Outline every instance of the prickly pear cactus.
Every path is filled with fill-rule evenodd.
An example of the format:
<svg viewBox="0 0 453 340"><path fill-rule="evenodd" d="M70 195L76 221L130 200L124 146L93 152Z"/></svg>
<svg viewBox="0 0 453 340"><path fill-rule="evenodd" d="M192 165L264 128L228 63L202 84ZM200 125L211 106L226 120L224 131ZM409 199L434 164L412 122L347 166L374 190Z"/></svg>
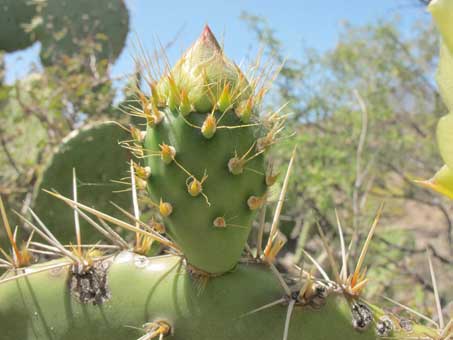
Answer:
<svg viewBox="0 0 453 340"><path fill-rule="evenodd" d="M73 132L64 140L62 144L52 157L39 179L36 186L33 208L58 239L66 245L74 239L73 227L74 221L72 212L66 208L65 203L57 202L42 190L55 190L62 194L71 196L73 188L72 183L73 168L77 175L78 198L87 204L95 206L104 211L115 216L124 216L111 203L112 201L129 210L131 205L130 197L128 193L123 192L127 187L116 182L128 176L127 170L131 154L118 144L127 138L129 134L115 123L96 123ZM92 227L85 221L81 221L81 228L85 237L84 241L88 243L96 243L99 239L99 235L88 232Z"/></svg>
<svg viewBox="0 0 453 340"><path fill-rule="evenodd" d="M185 54L172 70L164 73L158 81L149 78L150 93L137 92L141 107L132 108L131 114L146 118L146 131L130 126L131 137L122 144L140 159L142 163L130 162L130 174L132 211L125 211L123 220L107 214L76 198L78 186L74 185L70 194L47 192L72 208L74 221L76 241L68 247L60 241L33 210L20 218L44 243L29 239L21 247L10 226L0 199L0 211L11 246L11 254L0 260L0 267L8 269L0 279L0 339L40 340L45 339L102 339L249 340L314 340L347 339L351 340L404 339L448 340L452 337L453 320L445 325L440 314L439 326L432 320L433 327L426 327L387 312L362 298L368 279L362 266L379 218L374 221L353 271L349 273L347 260L354 260L347 254L340 223L338 229L341 242L341 269L322 231L321 237L331 265L332 277L305 251L306 260L312 262L320 277L299 267L299 277L288 280L275 268L274 259L285 243L278 226L295 154L291 158L276 206L269 237L263 238L264 223L260 224L256 251L251 250L246 243L255 212L267 203L266 188L275 182L276 176L265 165L263 157L268 147L277 141L284 121L277 113L262 117L258 113L260 101L267 88L258 86L261 81L246 78L235 64L227 59L210 30L206 28L199 39ZM89 231L80 229L80 218L86 221L113 243L84 245L80 242ZM138 203L140 197L160 215L148 223L143 222ZM154 257L142 256L157 242L170 254ZM134 243L126 242L112 227L118 227L135 232ZM33 254L56 258L51 261L32 265ZM96 167L96 160L87 165L92 169Z"/></svg>
<svg viewBox="0 0 453 340"><path fill-rule="evenodd" d="M119 55L125 44L129 26L129 13L123 0L99 0L95 1L85 0L74 1L70 0L32 0L37 8L37 15L35 21L34 33L42 45L41 54L41 59L44 64L49 64L65 55L72 56L79 53L87 44L95 44L100 46L94 50L100 51L96 55L97 60L106 59L113 63Z"/></svg>
<svg viewBox="0 0 453 340"><path fill-rule="evenodd" d="M0 0L0 50L11 52L25 48L29 46L34 42L30 34L26 32L24 25L29 24L35 14L35 7L30 4L30 1L26 0Z"/></svg>

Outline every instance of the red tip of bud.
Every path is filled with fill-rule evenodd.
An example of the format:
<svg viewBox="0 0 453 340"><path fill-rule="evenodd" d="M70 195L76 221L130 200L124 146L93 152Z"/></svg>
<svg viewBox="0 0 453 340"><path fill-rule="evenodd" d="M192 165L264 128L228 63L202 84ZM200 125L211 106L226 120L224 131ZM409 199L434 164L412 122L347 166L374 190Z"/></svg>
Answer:
<svg viewBox="0 0 453 340"><path fill-rule="evenodd" d="M212 32L212 31L209 26L209 25L206 24L200 36L199 40L206 44L212 45L217 49L221 49L220 45Z"/></svg>
<svg viewBox="0 0 453 340"><path fill-rule="evenodd" d="M211 29L208 24L206 24L201 35L204 39L209 38L214 37L214 36Z"/></svg>

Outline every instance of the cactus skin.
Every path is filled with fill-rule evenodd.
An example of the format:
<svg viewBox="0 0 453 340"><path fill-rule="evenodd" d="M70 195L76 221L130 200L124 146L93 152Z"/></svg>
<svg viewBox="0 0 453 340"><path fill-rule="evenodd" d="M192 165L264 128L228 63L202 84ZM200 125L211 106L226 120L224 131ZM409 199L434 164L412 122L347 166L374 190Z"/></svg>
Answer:
<svg viewBox="0 0 453 340"><path fill-rule="evenodd" d="M0 0L0 50L11 52L29 47L34 42L30 35L24 29L23 25L30 23L35 13L35 7L29 4L29 0Z"/></svg>
<svg viewBox="0 0 453 340"><path fill-rule="evenodd" d="M101 49L96 55L97 60L107 59L111 62L115 61L124 47L129 27L129 13L123 0L99 0L95 1L87 0L47 0L43 2L39 0L34 2L38 5L38 16L42 18L42 24L35 28L36 36L42 45L41 54L41 61L47 66L65 55L72 56L80 53L80 49L84 48L87 42L100 44Z"/></svg>
<svg viewBox="0 0 453 340"><path fill-rule="evenodd" d="M171 325L173 334L164 339L185 340L215 339L220 340L248 340L252 339L269 340L281 339L283 331L287 307L283 304L246 316L242 315L282 297L282 291L276 279L265 265L239 265L235 271L223 276L211 279L200 289L200 283L188 273L180 257L166 256L147 258L126 252L117 255L108 269L108 284L112 298L101 305L82 304L69 294L67 269L38 273L23 279L3 283L0 290L0 319L3 325L0 340L20 339L25 340L62 339L67 340L78 339L103 340L137 339L142 335L140 331L126 326L140 327L144 323L159 319L165 320ZM341 295L332 294L327 299L327 303L318 310L308 307L295 306L291 322L288 340L338 339L363 340L379 339L372 324L368 330L361 332L353 328L351 313L347 300ZM393 332L394 339L434 334L432 330L414 325L413 333ZM371 306L377 319L383 312Z"/></svg>
<svg viewBox="0 0 453 340"><path fill-rule="evenodd" d="M242 173L235 175L229 171L228 163L235 155L242 156L250 149L250 157L257 152L254 145L260 132L260 126L253 126L230 129L218 129L212 134L207 136L191 125L202 126L214 106L211 97L219 98L223 84L229 83L232 90L238 93L248 93L249 89L242 75L235 65L226 59L210 30L206 28L199 39L177 64L171 73L179 92L189 88L188 97L195 111L197 107L202 112L192 112L185 116L178 108L171 110L166 107L162 113L163 121L153 126L148 126L146 137L144 142L145 164L151 168L151 175L148 181L148 186L151 198L156 202L162 200L171 204L174 211L164 219L169 234L181 248L190 264L197 268L210 273L222 273L232 269L239 259L251 228L251 223L255 213L248 207L247 200L252 196L260 197L266 192L264 159L260 154L245 165ZM174 147L176 152L175 161L171 161L167 164L159 157L153 157L163 143ZM205 173L208 177L202 184L202 193L195 197L188 192L188 185L193 180L187 171L200 182ZM168 78L164 77L160 83L161 93L168 104L174 96ZM237 126L244 124L232 110L225 114L220 125ZM227 223L225 227L216 227L214 222L220 217ZM217 110L214 114L218 121L222 113ZM206 90L207 84L211 84L212 90ZM188 72L192 68L198 72Z"/></svg>
<svg viewBox="0 0 453 340"><path fill-rule="evenodd" d="M50 190L54 189L63 194L72 197L72 169L75 168L78 180L82 183L95 185L78 185L78 195L80 200L103 209L108 213L120 217L124 217L110 203L112 200L126 209L130 209L131 202L129 193L116 193L112 191L125 189L125 187L111 182L113 180L119 180L123 177L127 177L128 162L130 155L128 151L118 145L118 142L128 138L128 134L115 123L96 123L70 134L52 157L37 183L35 191L34 206L33 208L61 242L66 244L74 240L74 218L73 213L64 203L56 201L41 189ZM82 219L81 226L84 242L93 243L99 241L99 235L93 232L92 227Z"/></svg>

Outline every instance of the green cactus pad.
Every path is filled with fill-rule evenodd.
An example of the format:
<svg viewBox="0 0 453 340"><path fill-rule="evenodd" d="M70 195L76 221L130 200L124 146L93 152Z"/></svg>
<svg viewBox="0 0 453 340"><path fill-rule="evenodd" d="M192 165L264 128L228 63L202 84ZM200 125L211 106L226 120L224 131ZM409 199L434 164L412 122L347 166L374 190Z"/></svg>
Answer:
<svg viewBox="0 0 453 340"><path fill-rule="evenodd" d="M214 109L219 107L217 100L226 86L239 97L250 90L245 79L236 66L227 60L210 30L206 28L199 39L176 65L169 75L164 76L158 86L169 90L158 93L167 106L157 113L160 117L154 124L149 124L144 143L145 163L151 170L148 187L152 199L156 205L162 201L170 204L171 211L161 211L169 234L181 248L191 265L206 272L218 274L232 269L240 257L250 230L254 212L247 203L251 197L262 198L266 191L264 159L256 146L261 127L256 116L252 124L245 125L238 116L233 104L224 112ZM187 95L177 98L185 89L195 89ZM237 160L241 158L251 160L243 164ZM210 84L203 87L205 80Z"/></svg>
<svg viewBox="0 0 453 340"><path fill-rule="evenodd" d="M70 0L48 0L44 1L37 0L39 10L38 14L42 19L43 24L36 27L36 34L42 45L41 59L44 64L49 64L65 55L72 56L79 53L82 48L89 42L98 44L99 52L96 56L97 60L106 59L112 62L119 56L125 44L129 28L129 13L123 0L80 0L76 1Z"/></svg>
<svg viewBox="0 0 453 340"><path fill-rule="evenodd" d="M203 192L206 198L201 195L193 197L189 194L187 186L188 174L181 170L175 162L166 165L159 157L146 157L146 163L151 169L151 176L149 180L149 190L153 199L158 203L161 199L173 205L173 213L165 219L168 232L181 248L191 264L200 269L213 273L220 273L231 269L236 263L241 254L249 233L254 215L247 205L247 200L251 195L260 196L265 192L265 178L259 172L264 173L263 159L259 156L249 163L241 175L232 175L228 169L228 161L237 153L242 155L250 148L254 140L254 128L244 128L231 130L225 129L219 130L212 139L206 139L201 132L186 124L182 117L167 113L166 119L160 124L148 130L144 144L146 149L159 151L159 145L163 143L171 144L176 150L176 161L200 180L205 172L209 176L203 184ZM227 227L221 228L214 226L214 222L217 217L224 217ZM194 124L201 124L204 119L203 115L194 114L190 118ZM240 124L239 120L233 117L224 120L226 124Z"/></svg>
<svg viewBox="0 0 453 340"><path fill-rule="evenodd" d="M249 315L244 314L282 298L282 290L272 272L264 265L241 265L233 272L210 280L203 285L189 273L180 257L168 256L149 258L124 252L116 256L111 263L96 268L108 268L105 277L104 272L98 272L98 278L107 277L100 286L90 286L99 292L97 304L79 302L85 288L74 285L75 276L69 277L68 267L34 274L27 277L0 284L0 318L2 326L1 340L19 339L24 340L71 339L112 340L138 339L145 334L140 328L146 323L163 319L171 328L171 333L163 339L182 340L248 340L252 339L269 340L282 339L288 305L282 303ZM360 331L354 328L351 307L353 300L347 301L341 293L332 293L326 297L325 304L316 308L295 306L289 328L288 340L320 340L333 339L364 340L379 339L376 333L379 318L383 315L382 310L368 306L374 318L365 330ZM402 320L390 315L394 331L387 334L393 339L402 339L433 336L434 331L412 324L405 327L409 333L402 329ZM91 277L84 277L91 282Z"/></svg>
<svg viewBox="0 0 453 340"><path fill-rule="evenodd" d="M53 156L37 183L34 202L34 210L62 243L68 243L74 239L74 215L72 210L65 204L42 191L42 189L50 190L54 189L65 196L72 197L72 183L73 169L75 167L78 181L78 200L88 205L107 213L123 217L109 202L113 201L130 212L131 200L130 192L116 193L112 191L128 189L126 186L111 182L128 176L127 170L130 153L117 143L129 138L128 134L115 123L98 123L75 131L69 135ZM91 243L100 240L100 235L81 218L81 230L84 243Z"/></svg>
<svg viewBox="0 0 453 340"><path fill-rule="evenodd" d="M24 25L30 23L35 13L35 7L31 5L29 0L2 0L0 3L0 50L11 52L29 47L33 42L31 35L24 30Z"/></svg>

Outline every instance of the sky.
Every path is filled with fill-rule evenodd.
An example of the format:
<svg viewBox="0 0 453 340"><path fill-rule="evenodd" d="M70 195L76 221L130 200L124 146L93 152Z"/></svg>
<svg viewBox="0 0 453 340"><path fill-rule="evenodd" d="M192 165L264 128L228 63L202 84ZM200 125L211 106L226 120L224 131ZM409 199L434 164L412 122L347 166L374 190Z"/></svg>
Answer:
<svg viewBox="0 0 453 340"><path fill-rule="evenodd" d="M214 33L224 44L226 54L236 62L240 62L244 56L248 54L252 48L257 46L255 35L239 17L243 11L266 18L269 24L275 31L276 36L283 42L284 54L288 57L302 58L303 46L321 50L326 50L335 47L343 22L347 21L353 25L361 25L392 16L398 16L406 30L410 30L410 26L413 21L427 15L422 8L416 8L416 0L322 0L318 1L300 0L230 0L226 1L206 0L177 1L173 0L126 0L130 13L130 32L126 47L112 68L112 75L116 77L128 74L133 71L133 57L136 53L137 40L141 43L146 50L152 51L158 43L165 45L171 41L176 41L167 52L170 62L174 62L177 58L200 34L205 24L209 24ZM27 73L31 63L39 63L39 43L26 50L7 55L7 83Z"/></svg>

